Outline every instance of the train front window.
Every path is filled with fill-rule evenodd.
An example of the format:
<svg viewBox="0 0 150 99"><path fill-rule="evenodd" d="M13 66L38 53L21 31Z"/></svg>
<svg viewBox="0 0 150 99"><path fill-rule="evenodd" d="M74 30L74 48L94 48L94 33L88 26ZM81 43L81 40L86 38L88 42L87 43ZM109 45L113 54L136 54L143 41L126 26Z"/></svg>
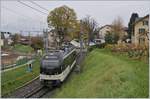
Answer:
<svg viewBox="0 0 150 99"><path fill-rule="evenodd" d="M56 56L51 56L47 55L43 58L46 59L52 59L53 60L59 58Z"/></svg>
<svg viewBox="0 0 150 99"><path fill-rule="evenodd" d="M43 60L43 66L46 67L54 67L59 66L59 60Z"/></svg>

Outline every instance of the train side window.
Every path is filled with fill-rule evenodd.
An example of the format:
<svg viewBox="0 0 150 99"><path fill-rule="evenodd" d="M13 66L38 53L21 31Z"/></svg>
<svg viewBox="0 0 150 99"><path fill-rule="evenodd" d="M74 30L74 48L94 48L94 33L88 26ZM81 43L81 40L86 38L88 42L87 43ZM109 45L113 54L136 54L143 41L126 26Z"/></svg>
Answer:
<svg viewBox="0 0 150 99"><path fill-rule="evenodd" d="M61 71L63 71L63 65L61 65Z"/></svg>
<svg viewBox="0 0 150 99"><path fill-rule="evenodd" d="M65 70L65 65L63 61L62 70L62 71Z"/></svg>
<svg viewBox="0 0 150 99"><path fill-rule="evenodd" d="M65 70L67 66L67 59L68 58L64 59L63 64L63 70Z"/></svg>

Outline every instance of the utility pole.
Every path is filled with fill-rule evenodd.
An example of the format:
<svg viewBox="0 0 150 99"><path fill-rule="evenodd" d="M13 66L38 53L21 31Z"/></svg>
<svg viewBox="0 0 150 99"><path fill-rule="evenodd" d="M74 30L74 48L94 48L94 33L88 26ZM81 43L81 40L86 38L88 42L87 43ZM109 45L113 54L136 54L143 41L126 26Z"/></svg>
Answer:
<svg viewBox="0 0 150 99"><path fill-rule="evenodd" d="M46 29L44 30L43 30L44 42L45 52L48 53L48 30Z"/></svg>
<svg viewBox="0 0 150 99"><path fill-rule="evenodd" d="M31 35L29 31L28 34L28 43L29 41L28 45L31 46ZM29 52L30 60L31 58L31 52Z"/></svg>
<svg viewBox="0 0 150 99"><path fill-rule="evenodd" d="M29 46L31 46L31 33L29 31Z"/></svg>
<svg viewBox="0 0 150 99"><path fill-rule="evenodd" d="M76 68L77 66L76 70L77 72L81 72L81 63L83 60L83 38L82 40L83 32L83 28L84 27L80 26L80 33L79 34L80 38L79 36L80 44L80 50L77 56L77 60L76 58L77 62Z"/></svg>
<svg viewBox="0 0 150 99"><path fill-rule="evenodd" d="M83 28L81 24L80 29L80 54L83 59L83 53L82 55L83 51ZM82 21L81 22L82 24Z"/></svg>

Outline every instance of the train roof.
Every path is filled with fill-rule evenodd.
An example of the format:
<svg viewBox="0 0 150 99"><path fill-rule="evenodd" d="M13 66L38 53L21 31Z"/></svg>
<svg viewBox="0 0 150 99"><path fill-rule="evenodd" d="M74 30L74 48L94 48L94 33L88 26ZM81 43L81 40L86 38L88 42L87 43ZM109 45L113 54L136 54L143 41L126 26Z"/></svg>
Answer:
<svg viewBox="0 0 150 99"><path fill-rule="evenodd" d="M70 55L70 53L71 53L76 50L75 49L74 47L68 47L63 50L56 50L50 51L44 55L41 61L41 65L42 64L44 65L42 66L51 65L51 67L53 67L61 65L64 59Z"/></svg>
<svg viewBox="0 0 150 99"><path fill-rule="evenodd" d="M49 58L53 58L54 60L54 58L57 59L59 58L64 59L67 55L68 57L68 54L76 48L73 47L67 47L65 48L62 50L63 49L59 50L52 50L45 54L44 57L47 58L45 57Z"/></svg>

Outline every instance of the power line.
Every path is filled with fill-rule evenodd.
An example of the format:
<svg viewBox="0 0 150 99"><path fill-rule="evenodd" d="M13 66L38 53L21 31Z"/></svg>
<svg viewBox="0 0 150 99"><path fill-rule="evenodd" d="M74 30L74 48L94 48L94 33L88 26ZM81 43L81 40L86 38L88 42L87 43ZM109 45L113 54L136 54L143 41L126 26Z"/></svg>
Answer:
<svg viewBox="0 0 150 99"><path fill-rule="evenodd" d="M43 30L39 31L41 30L37 30L33 31L34 30L28 31L23 31L22 29L22 32L43 32Z"/></svg>
<svg viewBox="0 0 150 99"><path fill-rule="evenodd" d="M49 12L49 10L45 8L33 1L29 1L33 4L34 4L39 7L43 9L44 9L44 10Z"/></svg>
<svg viewBox="0 0 150 99"><path fill-rule="evenodd" d="M25 18L26 18L26 20L30 18L31 19L34 21L38 21L37 22L39 21L40 22L40 26L41 28L41 23L45 23L39 20L34 19L31 17L25 15L17 12L17 11L11 9L4 6L1 7L12 13L16 15L21 16ZM15 26L14 28L18 30Z"/></svg>
<svg viewBox="0 0 150 99"><path fill-rule="evenodd" d="M28 5L29 4L23 3L25 2L18 1L19 3L28 7L34 10L43 14L49 15L47 13L40 11L40 10Z"/></svg>
<svg viewBox="0 0 150 99"><path fill-rule="evenodd" d="M3 6L1 7L15 14L26 17L28 17L15 11L6 7Z"/></svg>
<svg viewBox="0 0 150 99"><path fill-rule="evenodd" d="M1 7L13 13L21 16L27 18L29 18L35 21L40 21L35 19L34 19L31 17L25 15L17 12L11 9L4 6ZM42 21L39 22L44 23Z"/></svg>
<svg viewBox="0 0 150 99"><path fill-rule="evenodd" d="M11 12L16 15L21 16L25 18L27 18L27 16L24 15L15 11L4 6L1 7L5 9L10 12ZM18 29L15 27L14 26L13 24L13 28L14 28ZM18 25L17 23L16 25ZM29 18L30 17L28 17L28 18ZM10 24L10 23L9 22L9 24ZM7 26L8 28L8 25ZM12 26L11 25L11 27L12 27Z"/></svg>

